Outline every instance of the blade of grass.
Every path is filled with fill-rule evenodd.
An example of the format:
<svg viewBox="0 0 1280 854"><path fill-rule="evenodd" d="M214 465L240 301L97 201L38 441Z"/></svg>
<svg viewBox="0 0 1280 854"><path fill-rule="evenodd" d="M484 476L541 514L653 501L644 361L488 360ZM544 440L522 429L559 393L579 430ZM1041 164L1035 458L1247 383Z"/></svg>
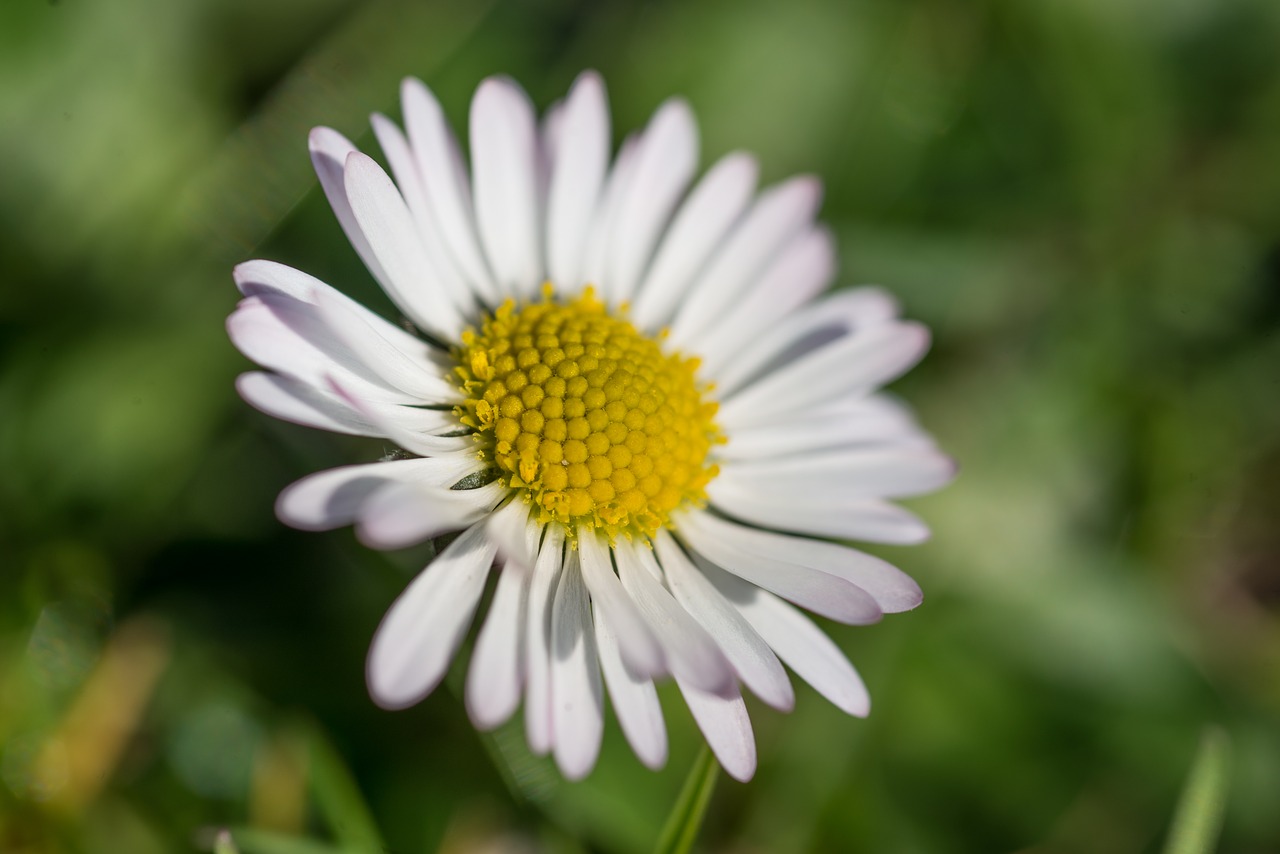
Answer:
<svg viewBox="0 0 1280 854"><path fill-rule="evenodd" d="M307 737L311 785L319 812L339 843L338 847L344 851L377 853L383 851L383 843L370 809L362 796L355 780L338 752L317 727L311 727Z"/></svg>
<svg viewBox="0 0 1280 854"><path fill-rule="evenodd" d="M1212 725L1204 731L1198 751L1178 802L1164 854L1207 854L1215 849L1222 822L1228 794L1230 759L1230 742L1225 730Z"/></svg>
<svg viewBox="0 0 1280 854"><path fill-rule="evenodd" d="M687 854L691 849L699 831L715 785L719 769L709 748L704 745L695 761L665 825L654 854Z"/></svg>

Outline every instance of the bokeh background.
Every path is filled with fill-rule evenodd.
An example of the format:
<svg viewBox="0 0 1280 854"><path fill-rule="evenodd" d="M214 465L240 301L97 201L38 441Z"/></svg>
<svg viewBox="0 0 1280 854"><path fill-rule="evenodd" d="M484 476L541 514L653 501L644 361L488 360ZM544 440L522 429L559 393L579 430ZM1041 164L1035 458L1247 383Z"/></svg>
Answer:
<svg viewBox="0 0 1280 854"><path fill-rule="evenodd" d="M936 332L931 356L896 387L963 466L953 487L912 504L936 529L929 545L879 550L922 582L926 604L871 628L827 627L870 683L875 708L867 721L846 718L803 685L791 716L752 706L761 767L749 786L720 780L698 846L709 852L1155 852L1162 848L1181 788L1205 733L1230 748L1222 852L1280 851L1280 5L1270 0L705 0L413 3L343 0L3 0L0 16L0 851L117 854L210 850L216 828L232 827L243 852L650 851L700 743L678 696L664 694L673 752L663 773L645 771L609 723L601 764L585 783L569 784L524 752L519 725L482 737L466 721L456 677L419 707L390 714L371 705L362 682L365 647L387 604L431 554L424 548L386 556L359 548L349 531L302 535L273 519L278 489L314 469L380 457L384 446L278 423L241 403L231 382L249 364L227 343L222 322L236 301L229 268L253 256L285 261L384 307L325 204L307 161L306 130L327 123L374 151L368 112L398 113L398 79L417 74L436 90L457 127L481 78L508 72L545 108L585 66L605 73L619 130L637 127L666 96L688 97L701 121L704 164L737 147L758 153L767 181L811 171L825 180L824 218L839 236L842 283L883 283Z"/></svg>

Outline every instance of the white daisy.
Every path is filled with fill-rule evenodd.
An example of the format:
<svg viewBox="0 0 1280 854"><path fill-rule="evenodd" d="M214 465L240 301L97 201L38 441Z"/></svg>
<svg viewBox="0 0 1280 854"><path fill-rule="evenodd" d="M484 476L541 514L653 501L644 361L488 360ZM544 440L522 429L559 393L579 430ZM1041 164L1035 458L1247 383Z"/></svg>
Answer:
<svg viewBox="0 0 1280 854"><path fill-rule="evenodd" d="M461 532L391 606L371 645L366 676L373 699L388 709L413 705L435 689L466 634L493 566L499 567L492 604L476 639L465 689L467 709L479 728L499 726L523 703L528 742L575 780L592 770L601 741L605 689L623 731L642 763L659 768L668 746L654 679L672 676L723 768L740 781L752 777L757 757L740 684L777 709L789 710L795 698L783 663L850 715L868 714L865 685L834 643L792 604L845 624L868 624L921 602L919 586L892 565L835 541L919 543L928 531L915 516L886 500L933 491L955 471L902 406L876 392L922 358L927 330L898 318L895 301L878 289L845 290L820 298L836 269L832 236L815 221L821 186L805 176L756 192L757 163L745 153L728 154L691 187L699 154L695 121L686 102L671 99L610 159L610 125L603 83L586 72L540 122L526 94L507 78L487 79L471 101L470 169L432 93L416 79L402 86L406 133L380 114L372 123L395 180L333 129L317 128L309 139L314 166L347 238L419 336L383 319L313 277L267 260L244 263L234 273L244 297L227 324L236 346L268 371L243 374L237 388L249 403L275 417L332 431L390 439L410 457L319 472L286 488L277 505L282 520L301 529L324 530L354 523L358 537L371 548L394 549L450 532Z"/></svg>

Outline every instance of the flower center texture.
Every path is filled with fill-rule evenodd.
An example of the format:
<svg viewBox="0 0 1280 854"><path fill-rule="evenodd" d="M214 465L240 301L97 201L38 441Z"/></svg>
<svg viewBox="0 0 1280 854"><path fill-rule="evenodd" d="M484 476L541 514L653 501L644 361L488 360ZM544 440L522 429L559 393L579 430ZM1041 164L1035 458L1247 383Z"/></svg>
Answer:
<svg viewBox="0 0 1280 854"><path fill-rule="evenodd" d="M717 407L694 377L699 360L663 351L659 340L642 334L621 314L611 314L590 288L574 299L557 301L551 285L545 285L541 300L522 305L509 299L475 329L467 329L455 354L465 402L456 410L463 423L475 429L481 455L512 488L524 491L540 523L560 522L571 534L579 527L601 530L609 539L653 536L683 502L705 502L705 487L719 470L708 458L712 445L723 440L713 420Z"/></svg>

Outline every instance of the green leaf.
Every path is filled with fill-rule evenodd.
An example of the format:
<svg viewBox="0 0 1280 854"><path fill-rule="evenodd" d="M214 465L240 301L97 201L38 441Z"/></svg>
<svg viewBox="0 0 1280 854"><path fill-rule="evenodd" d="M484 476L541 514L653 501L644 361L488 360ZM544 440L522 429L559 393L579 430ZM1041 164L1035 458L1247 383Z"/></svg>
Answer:
<svg viewBox="0 0 1280 854"><path fill-rule="evenodd" d="M1221 827L1228 794L1230 762L1230 741L1225 731L1216 725L1204 730L1198 752L1183 788L1165 849L1165 854L1205 854L1214 850Z"/></svg>
<svg viewBox="0 0 1280 854"><path fill-rule="evenodd" d="M370 810L359 790L356 782L338 752L318 728L311 727L308 737L311 785L319 813L333 833L342 851L378 853L384 850L383 842Z"/></svg>
<svg viewBox="0 0 1280 854"><path fill-rule="evenodd" d="M709 748L704 745L688 776L660 837L654 854L687 854L691 849L699 831L715 785L719 769Z"/></svg>

